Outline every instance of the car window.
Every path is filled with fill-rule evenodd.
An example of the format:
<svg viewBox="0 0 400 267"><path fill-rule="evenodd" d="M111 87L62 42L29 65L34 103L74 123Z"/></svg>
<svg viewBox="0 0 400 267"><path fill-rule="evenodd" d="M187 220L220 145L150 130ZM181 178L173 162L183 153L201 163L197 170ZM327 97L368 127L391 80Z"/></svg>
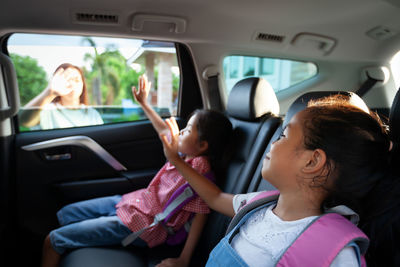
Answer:
<svg viewBox="0 0 400 267"><path fill-rule="evenodd" d="M139 76L145 73L152 84L149 101L160 115L164 117L176 114L180 75L176 51L174 43L133 39L109 38L90 36L45 35L41 34L24 34L18 33L10 36L7 45L8 52L15 66L20 94L21 107L18 114L20 131L43 130L113 123L146 119L143 111L133 98L131 90L132 86L137 86Z"/></svg>
<svg viewBox="0 0 400 267"><path fill-rule="evenodd" d="M280 59L260 57L234 55L225 57L223 63L223 67L225 79L225 87L228 94L236 82L244 78L255 76L264 78L270 83L275 92L279 92L305 80L309 79L317 74L317 67L314 63L308 62L303 62L284 59Z"/></svg>

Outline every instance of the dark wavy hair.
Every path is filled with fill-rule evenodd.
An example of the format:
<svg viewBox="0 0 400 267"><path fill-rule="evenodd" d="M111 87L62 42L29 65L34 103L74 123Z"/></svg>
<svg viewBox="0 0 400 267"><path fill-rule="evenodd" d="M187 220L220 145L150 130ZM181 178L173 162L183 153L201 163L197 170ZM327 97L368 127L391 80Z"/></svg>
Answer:
<svg viewBox="0 0 400 267"><path fill-rule="evenodd" d="M328 206L343 204L363 214L362 201L381 178L382 173L388 166L390 141L386 128L377 115L372 112L368 113L349 103L346 98L337 95L310 102L304 112L305 117L303 127L305 148L310 150L321 149L326 152L327 160L326 169L328 174L323 177L315 177L314 184L323 186L328 192L328 196L324 204ZM325 182L331 177L335 178L327 183ZM327 187L328 183L334 185Z"/></svg>
<svg viewBox="0 0 400 267"><path fill-rule="evenodd" d="M199 141L204 141L208 142L208 149L204 155L209 157L210 164L212 169L218 177L224 177L224 171L228 162L230 159L229 145L232 134L232 125L229 119L221 112L213 110L197 109L192 113L190 117L196 115L196 126L197 128Z"/></svg>
<svg viewBox="0 0 400 267"><path fill-rule="evenodd" d="M398 266L400 262L398 254L398 241L395 237L400 237L400 184L399 179L390 173L390 141L387 128L375 113L371 112L368 113L354 106L341 96L334 96L310 102L304 113L305 117L303 126L304 136L304 144L307 149L323 149L327 156L327 177L315 177L318 184L327 191L327 197L323 203L326 208L338 205L345 205L357 212L360 216L359 227L370 237L370 245L366 257L369 266ZM332 176L332 180L326 183Z"/></svg>

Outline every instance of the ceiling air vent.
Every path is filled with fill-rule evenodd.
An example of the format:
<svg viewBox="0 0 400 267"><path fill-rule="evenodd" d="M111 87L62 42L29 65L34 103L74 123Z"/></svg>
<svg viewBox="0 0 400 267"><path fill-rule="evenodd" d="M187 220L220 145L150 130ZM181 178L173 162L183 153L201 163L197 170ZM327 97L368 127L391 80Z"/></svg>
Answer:
<svg viewBox="0 0 400 267"><path fill-rule="evenodd" d="M256 34L256 40L265 41L282 42L284 42L283 41L285 37L283 36L273 34L263 33L260 32Z"/></svg>
<svg viewBox="0 0 400 267"><path fill-rule="evenodd" d="M73 21L76 23L81 24L85 24L106 25L118 25L119 23L119 16L115 14L106 13L106 12L102 13L84 12L75 12L73 16Z"/></svg>

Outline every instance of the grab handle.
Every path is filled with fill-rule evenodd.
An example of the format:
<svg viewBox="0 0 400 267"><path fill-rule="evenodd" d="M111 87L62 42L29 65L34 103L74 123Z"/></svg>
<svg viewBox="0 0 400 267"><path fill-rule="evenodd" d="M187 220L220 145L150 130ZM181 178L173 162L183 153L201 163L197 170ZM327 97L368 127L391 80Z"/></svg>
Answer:
<svg viewBox="0 0 400 267"><path fill-rule="evenodd" d="M8 107L0 108L0 122L15 115L18 111L20 106L19 93L16 73L13 64L11 60L6 54L0 53L0 63L2 72L4 79L4 86L6 93L8 96Z"/></svg>
<svg viewBox="0 0 400 267"><path fill-rule="evenodd" d="M150 22L163 23L172 24L175 26L170 28L170 32L180 33L184 33L186 30L186 20L182 18L171 16L160 15L148 14L135 14L133 18L132 25L132 30L135 31L142 31L145 22Z"/></svg>

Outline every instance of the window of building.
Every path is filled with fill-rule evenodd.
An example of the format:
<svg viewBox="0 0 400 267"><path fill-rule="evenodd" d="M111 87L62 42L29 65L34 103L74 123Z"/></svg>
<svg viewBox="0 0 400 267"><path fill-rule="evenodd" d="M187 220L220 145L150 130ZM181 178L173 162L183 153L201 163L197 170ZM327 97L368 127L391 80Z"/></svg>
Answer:
<svg viewBox="0 0 400 267"><path fill-rule="evenodd" d="M244 58L243 59L243 76L246 77L253 76L255 75L256 59L257 58L251 57L246 57Z"/></svg>
<svg viewBox="0 0 400 267"><path fill-rule="evenodd" d="M274 60L270 60L269 58L261 58L259 59L260 65L260 74L263 75L270 75L274 73Z"/></svg>
<svg viewBox="0 0 400 267"><path fill-rule="evenodd" d="M309 79L317 74L317 67L314 63L280 59L259 57L241 56L235 55L225 57L223 63L224 68L226 89L228 94L234 85L236 83L244 78L254 76L263 78L270 83L275 92L279 92L305 80ZM234 71L235 75L231 75Z"/></svg>
<svg viewBox="0 0 400 267"><path fill-rule="evenodd" d="M8 39L7 49L16 69L20 94L21 108L19 113L20 131L40 130L94 125L146 119L142 110L133 98L131 88L137 86L139 76L145 73L153 85L148 99L150 103L161 116L176 115L180 75L176 51L174 43L131 39L78 36L31 34L14 34ZM79 97L70 93L66 94L61 90L78 83L77 89ZM70 81L67 86L65 80L54 72L61 67L65 71L61 71ZM49 90L51 86L59 88L56 93L58 97L54 97L54 90L49 98ZM73 104L79 99L79 105Z"/></svg>
<svg viewBox="0 0 400 267"><path fill-rule="evenodd" d="M239 75L239 67L240 57L233 56L229 58L230 59L226 61L226 67L229 68L229 72L227 71L229 78L234 79L238 77Z"/></svg>

